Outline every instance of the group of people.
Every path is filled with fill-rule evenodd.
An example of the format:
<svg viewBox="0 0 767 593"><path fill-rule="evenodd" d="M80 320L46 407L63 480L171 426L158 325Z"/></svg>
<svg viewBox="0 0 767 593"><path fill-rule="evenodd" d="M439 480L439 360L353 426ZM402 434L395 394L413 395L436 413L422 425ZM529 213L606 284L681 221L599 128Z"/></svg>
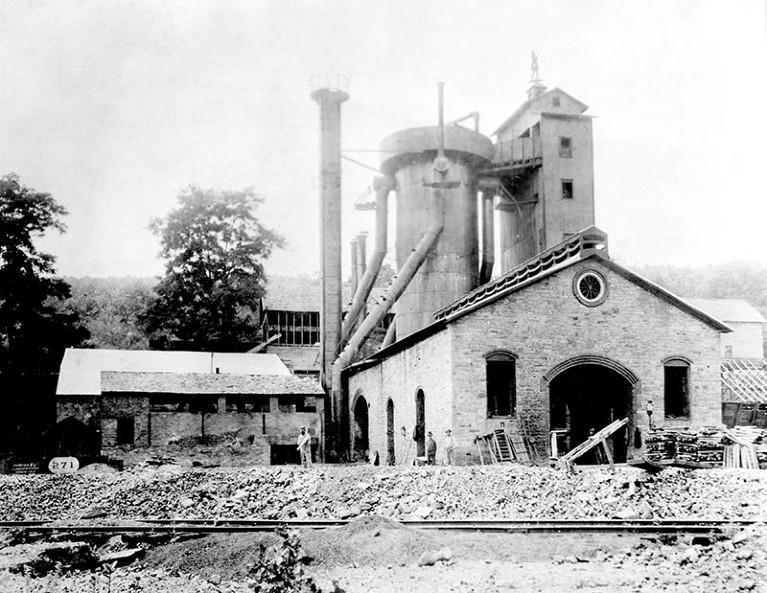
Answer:
<svg viewBox="0 0 767 593"><path fill-rule="evenodd" d="M301 463L303 467L312 467L311 437L306 428L302 425L297 440L297 449L300 455ZM446 465L454 465L454 451L456 444L451 429L446 429L444 437L442 441L442 448L445 456L444 460ZM429 430L425 444L426 452L426 461L427 465L435 465L437 456L438 447L436 442L433 437L433 433Z"/></svg>
<svg viewBox="0 0 767 593"><path fill-rule="evenodd" d="M446 429L442 444L445 456L445 465L454 465L454 458L455 440L450 429ZM427 434L426 449L427 465L433 465L436 463L437 449L438 449L437 444L433 437L433 433L430 430Z"/></svg>

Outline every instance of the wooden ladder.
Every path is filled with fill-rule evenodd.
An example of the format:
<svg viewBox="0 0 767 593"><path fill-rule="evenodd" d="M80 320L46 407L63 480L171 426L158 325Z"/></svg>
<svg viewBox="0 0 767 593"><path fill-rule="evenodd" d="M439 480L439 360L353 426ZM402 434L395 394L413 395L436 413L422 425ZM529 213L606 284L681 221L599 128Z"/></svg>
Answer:
<svg viewBox="0 0 767 593"><path fill-rule="evenodd" d="M516 430L513 429L507 434L511 445L513 455L516 461L523 463L530 463L531 459L525 438Z"/></svg>
<svg viewBox="0 0 767 593"><path fill-rule="evenodd" d="M536 438L531 433L529 419L523 416L519 416L519 421L524 441L526 447L530 463L536 464L541 457L536 445Z"/></svg>
<svg viewBox="0 0 767 593"><path fill-rule="evenodd" d="M513 461L516 457L512 443L509 439L507 434L504 429L495 429L493 432L493 441L496 451L497 462Z"/></svg>

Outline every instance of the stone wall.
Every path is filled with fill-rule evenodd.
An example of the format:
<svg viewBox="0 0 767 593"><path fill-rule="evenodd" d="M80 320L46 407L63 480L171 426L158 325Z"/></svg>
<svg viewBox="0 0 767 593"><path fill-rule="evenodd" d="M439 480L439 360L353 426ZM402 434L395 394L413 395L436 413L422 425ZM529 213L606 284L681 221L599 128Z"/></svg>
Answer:
<svg viewBox="0 0 767 593"><path fill-rule="evenodd" d="M408 349L384 360L378 366L349 377L350 410L354 410L357 397L364 396L369 405L369 436L370 450L378 452L381 463L387 463L387 403L390 398L394 405L394 424L395 458L397 464L411 464L416 453L416 444L412 437L416 419L416 392L423 388L425 399L425 413L426 431L432 431L439 445L445 429L450 427L452 414L450 365L451 361L450 338L448 332L442 331L425 339Z"/></svg>
<svg viewBox="0 0 767 593"><path fill-rule="evenodd" d="M352 411L357 396L364 395L370 404L370 447L386 459L386 401L391 397L395 405L395 435L397 463L412 461L415 447L411 437L415 418L415 392L420 386L426 395L426 422L440 446L444 428L452 427L457 444L456 463L479 463L475 439L506 422L506 427L517 430L519 415L527 419L542 454L548 455L549 415L549 383L556 375L556 369L575 361L603 364L621 374L631 386L630 436L637 426L644 435L649 426L645 409L649 399L654 402L656 423L671 426L697 426L721 423L719 331L629 280L592 258L574 265L454 321L438 333L349 378L349 397ZM485 355L500 348L516 355L517 417L487 418ZM683 420L665 419L663 406L664 360L680 356L690 361L690 418ZM608 298L596 308L583 305L573 294L573 277L586 268L598 270L608 283ZM401 426L406 427L406 437L401 436Z"/></svg>
<svg viewBox="0 0 767 593"><path fill-rule="evenodd" d="M72 416L82 421L90 414L101 423L102 443L105 450L127 450L128 446L117 446L117 429L118 419L132 419L134 426L134 448L151 447L160 450L182 443L205 442L205 436L214 442L218 436L227 441L225 445L235 447L239 456L251 462L268 464L270 458L269 449L271 445L295 445L300 427L306 426L313 438L313 444L318 447L318 455L322 455L322 440L324 401L318 397L316 401L317 412L281 412L278 403L278 397L270 397L270 413L236 412L226 412L226 406L219 402L219 413L161 412L150 412L150 399L144 395L128 394L124 395L109 394L101 396L76 396L60 397L57 403L57 421Z"/></svg>
<svg viewBox="0 0 767 593"><path fill-rule="evenodd" d="M697 426L721 423L719 332L715 329L607 268L594 259L579 263L451 323L453 351L454 420L457 426L472 427L477 434L488 432L502 419L487 419L484 355L494 349L504 349L516 354L518 414L528 418L541 443L548 445L549 417L548 381L553 379L552 371L567 360L580 358L585 361L606 361L638 379L632 390L634 408L629 425L646 433L648 426L645 410L648 400L654 401L656 422L671 426ZM664 360L679 355L691 361L690 376L691 415L688 420L665 420L663 406ZM609 293L605 302L594 308L580 303L573 294L573 279L583 269L596 269L606 278ZM465 439L461 445L470 453L469 444Z"/></svg>

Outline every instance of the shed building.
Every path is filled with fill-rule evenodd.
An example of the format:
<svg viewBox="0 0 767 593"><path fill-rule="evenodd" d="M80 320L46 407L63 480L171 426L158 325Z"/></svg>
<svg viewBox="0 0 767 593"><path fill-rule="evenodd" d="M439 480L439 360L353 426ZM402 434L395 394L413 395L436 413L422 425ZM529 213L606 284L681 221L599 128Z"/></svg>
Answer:
<svg viewBox="0 0 767 593"><path fill-rule="evenodd" d="M307 426L317 448L322 441L324 393L315 381L293 376L275 354L249 354L68 349L64 356L57 392L57 422L73 418L100 433L101 446L105 451L122 446L130 448L155 447L161 448L176 444L209 442L224 438L233 439L246 448L242 456L252 463L283 463L294 457L296 437L301 426Z"/></svg>

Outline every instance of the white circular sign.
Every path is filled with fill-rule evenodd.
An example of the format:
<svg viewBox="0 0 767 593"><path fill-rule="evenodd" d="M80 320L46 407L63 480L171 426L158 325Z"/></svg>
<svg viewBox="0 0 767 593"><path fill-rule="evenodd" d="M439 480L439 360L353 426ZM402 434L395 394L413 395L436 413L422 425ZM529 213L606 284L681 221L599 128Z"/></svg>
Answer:
<svg viewBox="0 0 767 593"><path fill-rule="evenodd" d="M74 457L55 457L50 460L48 467L52 473L73 473L79 470L79 461Z"/></svg>

